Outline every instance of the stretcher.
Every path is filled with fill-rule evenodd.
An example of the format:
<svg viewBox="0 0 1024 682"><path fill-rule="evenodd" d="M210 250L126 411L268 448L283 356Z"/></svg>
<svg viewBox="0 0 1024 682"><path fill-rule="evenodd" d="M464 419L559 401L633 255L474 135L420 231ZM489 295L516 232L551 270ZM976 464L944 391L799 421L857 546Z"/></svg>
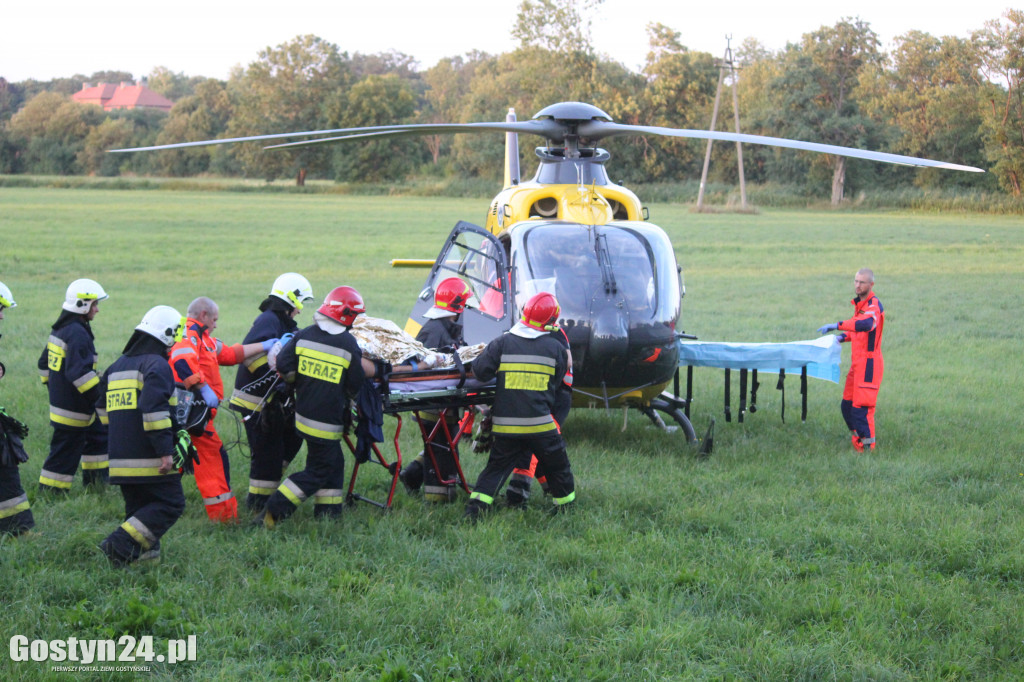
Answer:
<svg viewBox="0 0 1024 682"><path fill-rule="evenodd" d="M732 419L730 393L732 370L740 370L739 390L740 394L738 421L742 423L748 410L747 401L748 373L751 372L749 413L757 412L756 397L759 385L758 372L777 373L779 377L776 388L782 392L781 415L785 422L785 403L784 380L787 372L800 375L801 421L807 421L807 378L812 377L839 383L840 353L839 345L833 336L823 336L815 339L782 343L745 343L678 341L679 366L687 368L686 380L685 413L688 418L692 395L693 367L698 366L723 368L725 373L724 396L725 419L728 423ZM675 394L679 395L679 373L678 368L675 377Z"/></svg>
<svg viewBox="0 0 1024 682"><path fill-rule="evenodd" d="M402 454L399 440L403 426L403 414L412 413L420 430L424 446L424 455L435 471L440 471L432 444L440 435L453 455L457 476L439 483L443 485L458 484L467 494L471 492L461 467L456 446L464 434L471 433L477 413L475 407L494 404L495 382L483 383L473 377L471 371L444 369L394 373L373 382L380 395L384 415L396 419L396 424L393 438L394 456L390 462L384 455L376 442L370 443L371 457L363 463L356 460L349 482L345 503L352 507L359 500L387 510L391 507L402 467ZM385 501L375 500L356 491L356 483L362 464L376 464L383 467L391 478ZM458 427L453 433L448 426L446 417L453 411L459 416ZM342 439L355 457L356 445L347 432ZM420 418L420 412L433 412L437 420Z"/></svg>

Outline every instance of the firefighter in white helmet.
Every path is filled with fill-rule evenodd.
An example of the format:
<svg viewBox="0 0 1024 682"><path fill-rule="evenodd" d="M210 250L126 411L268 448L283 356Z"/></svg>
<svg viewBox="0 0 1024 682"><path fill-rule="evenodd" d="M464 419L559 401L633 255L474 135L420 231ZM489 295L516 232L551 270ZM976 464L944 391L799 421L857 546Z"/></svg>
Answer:
<svg viewBox="0 0 1024 682"><path fill-rule="evenodd" d="M100 548L113 565L120 567L140 560L159 559L161 538L183 513L185 504L179 469L188 450L188 437L172 420L175 385L171 369L167 361L169 349L181 335L185 320L175 308L162 305L148 311L125 346L123 353L107 370L100 382L100 396L97 406L101 420L110 427L110 483L120 486L125 505L125 521L101 542Z"/></svg>
<svg viewBox="0 0 1024 682"><path fill-rule="evenodd" d="M107 430L96 418L95 404L98 394L97 356L91 322L98 313L99 303L109 297L99 283L90 279L77 279L68 286L60 315L54 324L38 363L41 379L49 390L50 420L53 431L49 454L40 472L39 491L64 494L70 490L75 472L81 463L83 484L105 484L108 477Z"/></svg>

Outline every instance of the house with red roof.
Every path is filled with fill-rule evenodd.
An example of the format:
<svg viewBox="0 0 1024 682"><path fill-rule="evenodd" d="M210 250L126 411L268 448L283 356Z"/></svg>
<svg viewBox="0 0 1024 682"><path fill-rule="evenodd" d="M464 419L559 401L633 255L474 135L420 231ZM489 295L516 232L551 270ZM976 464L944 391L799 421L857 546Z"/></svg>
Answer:
<svg viewBox="0 0 1024 682"><path fill-rule="evenodd" d="M72 99L81 103L94 104L102 107L106 111L121 109L132 109L141 108L156 109L169 112L173 105L172 101L149 89L145 85L122 82L118 85L103 83L94 86L89 83L83 83L82 90L72 95Z"/></svg>

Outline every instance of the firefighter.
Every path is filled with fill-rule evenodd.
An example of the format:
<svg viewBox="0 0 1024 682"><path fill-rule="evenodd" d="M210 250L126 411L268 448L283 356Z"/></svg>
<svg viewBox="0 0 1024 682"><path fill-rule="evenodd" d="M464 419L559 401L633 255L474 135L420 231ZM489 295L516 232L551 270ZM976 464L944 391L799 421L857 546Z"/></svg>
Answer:
<svg viewBox="0 0 1024 682"><path fill-rule="evenodd" d="M180 473L175 467L175 454L179 433L171 415L175 384L168 361L168 348L181 336L183 319L175 309L168 306L156 306L147 312L124 348L123 355L108 368L102 379L97 407L102 421L108 425L111 438L110 461L110 483L120 486L125 505L125 521L101 542L100 548L114 566L122 567L135 562L159 559L161 538L183 513L185 502Z"/></svg>
<svg viewBox="0 0 1024 682"><path fill-rule="evenodd" d="M261 352L244 360L238 369L233 392L229 404L230 408L242 414L251 455L247 507L251 512L263 512L269 497L279 485L283 471L301 447L301 440L294 428L294 410L285 411L286 392L270 389L282 387L278 376L272 367L269 354ZM269 340L290 338L298 329L295 319L303 308L303 303L313 298L312 286L305 277L296 273L284 273L275 280L268 295L259 306L260 311L242 344L262 342Z"/></svg>
<svg viewBox="0 0 1024 682"><path fill-rule="evenodd" d="M203 499L207 515L213 522L237 522L237 502L231 490L229 460L213 421L218 406L224 395L219 366L236 365L251 357L270 350L277 338L255 343L227 345L213 335L219 319L219 306L208 297L198 297L189 306L184 338L174 344L170 354L170 364L176 380L188 390L197 390L210 409L211 416L203 434L193 439L199 458L194 471L197 486Z"/></svg>
<svg viewBox="0 0 1024 682"><path fill-rule="evenodd" d="M531 494L532 479L536 478L543 491L547 493L549 488L543 467L539 465L537 458L534 455L531 459L529 468L513 468L505 494L507 506L524 509ZM559 328L549 333L555 340L562 344L568 354L568 368L565 375L556 392L555 406L552 415L560 431L570 411L572 399L572 358L569 342L564 329Z"/></svg>
<svg viewBox="0 0 1024 682"><path fill-rule="evenodd" d="M365 306L359 292L348 286L339 286L330 291L314 315L314 323L298 332L281 350L277 358L277 370L288 384L294 384L296 404L296 428L307 444L306 469L287 477L267 501L263 522L267 529L289 517L309 497L314 497L314 515L318 517L335 517L340 515L344 498L344 460L340 441L351 415L350 399L356 396L365 377L374 375L374 364L364 359L355 338L349 331L358 315L365 313Z"/></svg>
<svg viewBox="0 0 1024 682"><path fill-rule="evenodd" d="M42 493L65 494L70 490L75 472L81 463L83 484L106 484L108 477L107 430L96 418L95 406L98 395L99 376L96 369L97 357L91 323L98 313L100 302L109 296L95 280L78 278L68 286L60 315L54 324L38 363L41 379L49 390L50 422L53 429L49 454L41 469L38 488Z"/></svg>
<svg viewBox="0 0 1024 682"><path fill-rule="evenodd" d="M428 320L417 334L416 340L431 349L455 349L465 345L461 315L467 307L477 307L477 302L470 287L459 277L450 277L441 281L435 289L434 306L423 315ZM442 428L438 428L429 446L441 471L437 473L422 451L399 475L408 492L414 492L422 486L425 502L454 502L458 489L456 460L459 452L451 452L448 439ZM439 413L435 411L421 411L418 415L428 432L433 430L439 418ZM449 436L455 436L459 427L459 416L457 411L447 411L446 424Z"/></svg>
<svg viewBox="0 0 1024 682"><path fill-rule="evenodd" d="M494 496L514 467L528 468L533 454L544 468L557 512L564 509L575 500L574 480L564 443L552 414L556 403L558 387L568 369L569 353L549 332L555 331L560 309L555 297L545 291L532 296L523 309L521 320L509 331L490 342L473 364L474 375L483 382L497 377L495 401L492 409L493 441L488 462L479 476L464 515L475 522L482 511L493 504Z"/></svg>
<svg viewBox="0 0 1024 682"><path fill-rule="evenodd" d="M34 521L28 498L21 484L18 468L20 461L6 461L0 456L0 534L20 535L34 527ZM8 418L4 409L0 406L0 411L4 418L0 426L0 438L20 438L27 434L27 428L15 420ZM4 310L13 308L17 305L9 288L0 281L0 320L4 320ZM5 372L4 366L0 362L0 380ZM20 426L21 433L9 433ZM0 455L3 451L3 443L0 443ZM12 422L9 426L8 421Z"/></svg>
<svg viewBox="0 0 1024 682"><path fill-rule="evenodd" d="M841 403L842 416L851 432L851 441L856 451L861 453L865 448L874 450L876 444L875 411L877 396L884 372L884 362L882 354L882 341L885 315L883 306L873 291L875 279L872 269L862 268L854 275L855 297L851 302L854 307L854 316L846 320L825 325L817 330L821 335L836 330L842 332L835 338L840 342L850 342L852 351L851 367L847 376Z"/></svg>

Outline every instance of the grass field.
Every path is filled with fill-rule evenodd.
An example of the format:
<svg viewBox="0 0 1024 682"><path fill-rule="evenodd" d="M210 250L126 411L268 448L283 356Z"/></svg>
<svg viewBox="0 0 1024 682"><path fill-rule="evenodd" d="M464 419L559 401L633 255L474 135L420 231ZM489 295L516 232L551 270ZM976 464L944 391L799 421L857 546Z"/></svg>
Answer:
<svg viewBox="0 0 1024 682"><path fill-rule="evenodd" d="M706 340L781 341L814 338L817 326L849 316L855 268L873 266L887 314L884 381L878 411L879 450L865 457L853 454L838 409L841 386L812 379L808 422L799 423L797 381L787 381L787 423L781 423L774 378L763 377L757 412L741 424L723 421L721 371L697 370L693 416L698 431L718 417L714 455L699 462L675 435L655 431L638 415L575 410L564 428L579 490L575 513L550 519L539 495L524 514L500 510L473 528L459 522L463 505L429 509L400 491L391 514L361 504L337 522L316 522L307 507L275 531L209 525L191 479L184 479L189 508L164 539L161 566L112 570L95 545L122 520L120 494L76 489L62 502L35 500L36 479L48 447L47 400L34 366L69 281L95 277L110 294L94 324L102 368L114 361L141 315L156 303L184 309L199 294L221 303L220 337L233 342L245 333L276 274L294 269L310 278L318 297L341 282L358 287L372 314L403 323L425 273L387 268L391 257L432 258L456 219L482 222L485 204L474 200L281 194L4 188L0 190L0 280L10 286L19 304L0 325L0 356L9 371L0 383L0 404L30 424L29 461L21 469L40 533L23 539L1 539L3 634L38 639L153 637L156 654L167 640L197 636L196 662L150 663L149 673L79 671L73 679L660 680L668 679L851 680L1020 679L1024 667L1024 438L1021 434L1024 228L1019 216L866 212L765 211L758 215L693 214L683 205L652 204L651 218L671 235L688 285L680 327ZM49 663L1 657L0 680L64 679ZM249 466L243 446L231 450L233 488L244 499ZM216 420L225 442L238 440L238 424L226 410ZM472 480L484 459L467 451L462 462ZM380 488L384 473L374 468L359 478ZM403 441L407 456L419 450L410 436Z"/></svg>

